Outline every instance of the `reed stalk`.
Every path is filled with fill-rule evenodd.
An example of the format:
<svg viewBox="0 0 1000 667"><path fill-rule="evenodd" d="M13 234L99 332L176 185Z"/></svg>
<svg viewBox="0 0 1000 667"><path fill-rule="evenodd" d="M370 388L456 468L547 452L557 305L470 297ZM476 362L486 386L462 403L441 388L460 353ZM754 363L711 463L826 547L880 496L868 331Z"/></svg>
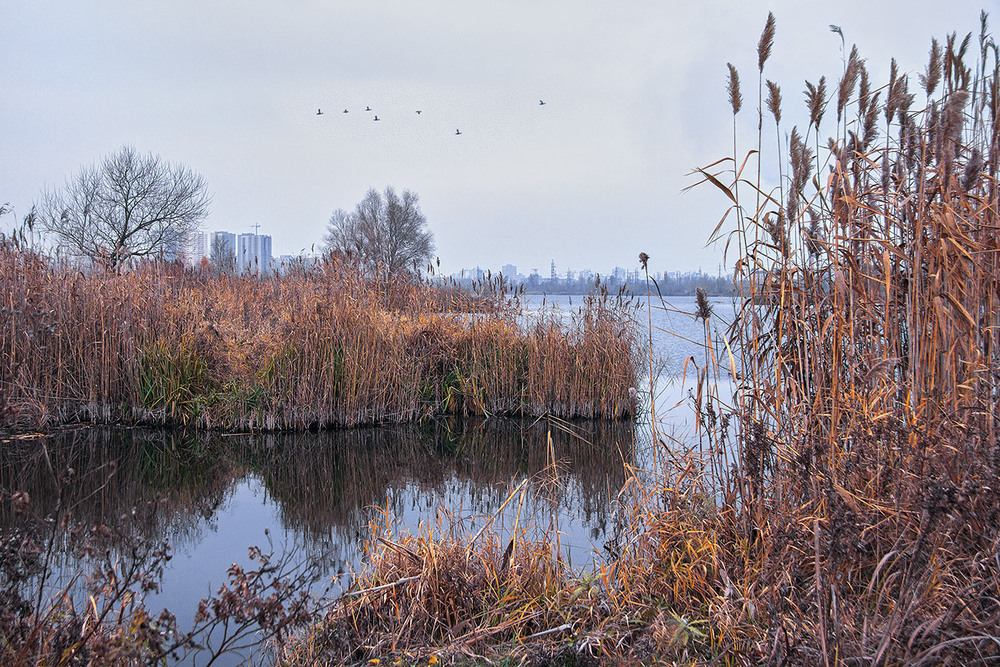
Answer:
<svg viewBox="0 0 1000 667"><path fill-rule="evenodd" d="M85 273L66 267L7 241L0 249L0 283L4 286L0 326L3 389L11 422L47 427L73 421L181 424L209 428L295 430L417 420L445 413L622 419L630 416L630 390L636 386L639 364L631 320L634 307L626 295L603 292L585 300L570 322L546 313L526 327L517 296L501 278L478 286L476 295L430 281L375 283L365 280L355 266L331 259L312 270L271 277L238 277L161 263L144 263L123 274Z"/></svg>
<svg viewBox="0 0 1000 667"><path fill-rule="evenodd" d="M1000 558L1000 461L995 415L1000 407L1000 252L997 169L1000 159L1000 59L983 14L978 50L953 35L934 48L923 81L928 106L914 110L906 79L893 61L884 99L873 92L863 61L852 48L836 88L837 126L825 147L819 139L828 98L825 76L806 88L806 135L792 129L787 158L787 196L773 197L759 171L756 183L742 181L739 154L697 171L736 208L736 278L741 300L725 341L737 392L732 402L711 399L736 428L705 431L709 448L674 441L651 478L634 469L619 497L623 525L593 579L538 561L521 563L521 576L556 587L539 598L540 582L495 599L497 585L476 586L465 596L506 610L503 618L456 612L449 628L405 621L443 580L431 544L454 550L447 539L394 537L394 547L372 552L366 590L416 575L421 578L361 604L358 597L334 612L310 646L322 653L323 642L361 628L347 644L358 663L423 643L439 655L456 656L467 650L524 660L572 654L604 661L745 664L983 664L1000 659L1000 580L995 571ZM501 540L478 538L483 550L446 570L482 569L460 581L500 581ZM706 326L704 382L720 376L720 355ZM775 33L771 17L758 46L760 76ZM730 187L711 169L732 159L734 179ZM739 108L738 79L730 68L730 100L735 118ZM739 187L755 189L756 209L744 211ZM553 639L569 621L574 636ZM578 594L600 602L579 608ZM879 137L878 116L886 118L885 136ZM547 617L552 604L561 608L560 618ZM520 553L532 552L519 537ZM764 126L758 115L758 147Z"/></svg>

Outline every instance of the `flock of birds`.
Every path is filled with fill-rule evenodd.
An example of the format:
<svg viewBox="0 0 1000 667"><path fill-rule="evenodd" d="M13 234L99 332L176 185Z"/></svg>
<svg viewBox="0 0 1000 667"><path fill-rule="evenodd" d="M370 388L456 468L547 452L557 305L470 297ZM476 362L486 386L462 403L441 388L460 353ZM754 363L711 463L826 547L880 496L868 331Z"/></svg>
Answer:
<svg viewBox="0 0 1000 667"><path fill-rule="evenodd" d="M322 108L318 108L316 114L317 116L324 115ZM545 101L540 99L538 104L543 107L546 103ZM455 135L461 135L462 133L460 129L456 128ZM371 107L366 105L365 112L372 112ZM375 114L372 121L378 121L380 120L377 114ZM342 114L349 114L349 109L345 108L342 112ZM418 115L422 114L422 110L418 109L414 111Z"/></svg>

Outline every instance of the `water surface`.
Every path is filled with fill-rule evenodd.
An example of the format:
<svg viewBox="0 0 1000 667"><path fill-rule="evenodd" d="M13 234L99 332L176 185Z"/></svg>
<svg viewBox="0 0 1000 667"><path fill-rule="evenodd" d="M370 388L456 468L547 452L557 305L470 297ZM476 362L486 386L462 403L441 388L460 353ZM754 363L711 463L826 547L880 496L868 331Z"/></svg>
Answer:
<svg viewBox="0 0 1000 667"><path fill-rule="evenodd" d="M650 465L648 429L626 422L567 422L498 419L444 419L425 423L300 434L232 434L136 429L76 428L48 437L4 443L0 451L0 488L6 493L27 492L34 517L55 517L52 526L108 526L128 544L169 544L174 557L164 567L158 591L146 597L150 610L168 607L183 625L191 623L198 602L224 583L231 563L247 563L247 548L252 544L316 567L315 590L337 595L350 582L349 572L360 565L373 522L391 520L397 529L417 532L422 523L469 536L494 515L514 488L525 482L525 503L511 503L492 524L503 538L512 534L515 521L558 535L563 557L575 567L589 567L605 555L607 541L614 533L618 493L632 469ZM644 298L635 311L638 336L647 341L652 327L653 383L659 427L680 439L693 430L691 406L699 370L710 361L702 344L707 336L719 341L728 321L720 316L706 322L693 318L693 298L674 298L664 307L657 299L650 323ZM53 563L58 575L45 583L51 593L69 585L83 568L71 553L69 539L53 530ZM582 297L546 296L543 303L560 317L571 319ZM0 504L0 527L8 531L31 518L14 512L11 502ZM542 297L528 297L529 317L541 307ZM732 312L729 302L716 300L716 313ZM725 373L720 378L723 393L732 390ZM124 546L117 557L130 556Z"/></svg>

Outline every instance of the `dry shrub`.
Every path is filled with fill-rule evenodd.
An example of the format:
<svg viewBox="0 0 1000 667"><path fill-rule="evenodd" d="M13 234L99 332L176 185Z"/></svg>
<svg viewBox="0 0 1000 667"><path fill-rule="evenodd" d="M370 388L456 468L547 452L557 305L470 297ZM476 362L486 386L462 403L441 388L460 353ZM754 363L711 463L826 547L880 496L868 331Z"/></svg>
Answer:
<svg viewBox="0 0 1000 667"><path fill-rule="evenodd" d="M381 663L423 664L431 655L453 665L478 655L491 663L511 659L523 664L669 664L709 658L725 663L746 664L761 657L765 637L753 602L754 590L736 589L743 574L727 546L738 533L731 516L716 514L697 493L676 493L664 509L652 510L663 489L632 479L638 500L625 505L631 513L620 536L622 548L612 560L591 570L572 570L559 556L555 536L544 531L529 540L524 528L508 533L490 525L474 536L460 529L423 525L417 535L394 532L386 512L372 526L364 563L347 592L312 629L288 645L282 664ZM507 498L515 502L524 487L519 485Z"/></svg>
<svg viewBox="0 0 1000 667"><path fill-rule="evenodd" d="M371 536L366 546L366 566L333 611L305 637L292 645L284 658L291 664L313 664L334 660L359 662L398 656L414 660L437 656L473 655L492 645L505 644L563 624L567 599L581 609L587 603L566 586L569 581L565 565L557 560L548 541L527 541L522 533L503 546L493 530L475 538L456 534L441 526L422 526L418 535L393 533L386 514L371 526Z"/></svg>

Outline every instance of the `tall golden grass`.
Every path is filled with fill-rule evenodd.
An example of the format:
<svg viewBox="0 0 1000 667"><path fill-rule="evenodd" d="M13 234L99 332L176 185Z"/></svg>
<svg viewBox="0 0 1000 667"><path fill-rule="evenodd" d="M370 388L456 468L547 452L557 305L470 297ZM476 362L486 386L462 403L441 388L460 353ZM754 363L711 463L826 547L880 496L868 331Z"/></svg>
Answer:
<svg viewBox="0 0 1000 667"><path fill-rule="evenodd" d="M736 155L728 186L723 173L701 172L732 200L739 221L732 235L742 250L736 268L744 299L731 334L741 354L738 402L740 468L719 481L748 535L750 555L771 659L838 663L850 658L885 664L998 659L1000 646L997 569L983 566L997 557L1000 462L994 417L1000 388L998 369L998 163L1000 159L1000 62L983 13L979 38L949 36L943 47L935 40L917 92L893 60L888 83L875 89L856 48L851 50L838 83L826 95L824 80L806 87L808 122L804 133L792 128L784 177L773 190L745 179ZM768 110L781 133L780 89L768 80Z"/></svg>
<svg viewBox="0 0 1000 667"><path fill-rule="evenodd" d="M522 320L517 298L500 278L479 286L478 295L426 281L375 283L364 280L353 265L331 258L314 269L263 278L233 276L161 263L145 263L124 274L86 273L67 268L8 241L0 247L0 380L9 416L26 424L47 425L76 421L170 423L233 429L297 429L418 420L435 414L522 415L550 414L561 417L623 418L630 414L629 388L636 386L637 366L629 300L603 292L587 299L572 322L545 315L528 326Z"/></svg>
<svg viewBox="0 0 1000 667"><path fill-rule="evenodd" d="M707 303L698 308L706 324L706 364L699 386L730 373L737 384L733 401L709 386L697 403L699 438L682 448L653 430L657 467L651 474L628 467L607 558L586 574L570 569L558 550L558 533L532 532L520 519L471 534L442 522L411 534L394 531L389 517L373 525L367 561L350 589L311 630L281 647L280 661L291 664L569 663L871 664L875 665L988 664L1000 661L1000 457L994 414L1000 400L1000 187L1000 53L983 14L980 35L934 42L917 90L893 61L888 82L876 88L858 51L852 49L835 84L807 82L805 131L793 127L773 178L764 171L764 112L782 135L781 87L763 76L779 27L770 15L758 45L758 131L746 156L734 131L734 154L697 171L729 200L736 228L714 230L736 253L737 317L721 342L709 336ZM438 316L429 307L407 312L388 288L358 302L356 289L306 276L287 293L279 281L214 280L150 270L91 284L88 276L49 279L53 270L24 253L4 260L14 271L4 316L17 321L3 340L17 410L117 410L112 395L134 410L138 387L173 399L144 407L163 416L203 395L220 377L231 383L229 413L262 427L287 404L288 424L324 423L323 406L349 388L348 406L329 423L418 417L423 409L526 412L525 405L584 414L602 404L590 383L614 377L603 351L586 351L590 309L573 335L544 318L527 334L499 307L480 317ZM62 344L74 335L60 323L99 322L86 344ZM734 118L743 108L738 72L731 66L729 96ZM519 410L491 392L497 386L518 386ZM379 396L420 392L424 403L396 405ZM526 481L510 491L506 505L521 507ZM498 347L510 326L525 347ZM134 380L159 364L184 370ZM52 368L38 388L25 380L40 368ZM384 374L348 361L370 355ZM589 304L598 323L607 300ZM401 359L426 359L418 374ZM271 299L242 300L243 293L267 294ZM360 331L349 340L329 332ZM142 302L129 290L144 284ZM467 342L458 332L483 332ZM391 356L399 348L422 353Z"/></svg>
<svg viewBox="0 0 1000 667"><path fill-rule="evenodd" d="M805 130L793 128L785 145L781 88L763 75L779 29L770 15L758 45L758 132L743 155L736 117L743 101L738 72L730 65L729 97L734 117L734 154L696 172L725 196L731 208L713 233L736 257L737 316L723 341L714 341L704 378L732 375L737 386L733 400L709 390L697 406L702 439L710 446L662 447L656 476L635 475L621 495L624 528L613 542L612 557L589 576L565 571L549 543L524 542L507 554L501 538L477 542L440 534L381 536L354 590L286 659L293 664L340 655L358 662L386 657L414 665L409 657L485 655L492 662L564 657L579 661L750 664L989 664L1000 661L1000 447L995 416L1000 398L1000 54L983 15L980 35L932 42L929 62L920 76L906 76L892 61L888 83L874 85L857 50L845 51L843 72L828 89L825 77L806 86ZM779 136L776 175L765 170L765 112ZM441 614L418 614L417 605Z"/></svg>

